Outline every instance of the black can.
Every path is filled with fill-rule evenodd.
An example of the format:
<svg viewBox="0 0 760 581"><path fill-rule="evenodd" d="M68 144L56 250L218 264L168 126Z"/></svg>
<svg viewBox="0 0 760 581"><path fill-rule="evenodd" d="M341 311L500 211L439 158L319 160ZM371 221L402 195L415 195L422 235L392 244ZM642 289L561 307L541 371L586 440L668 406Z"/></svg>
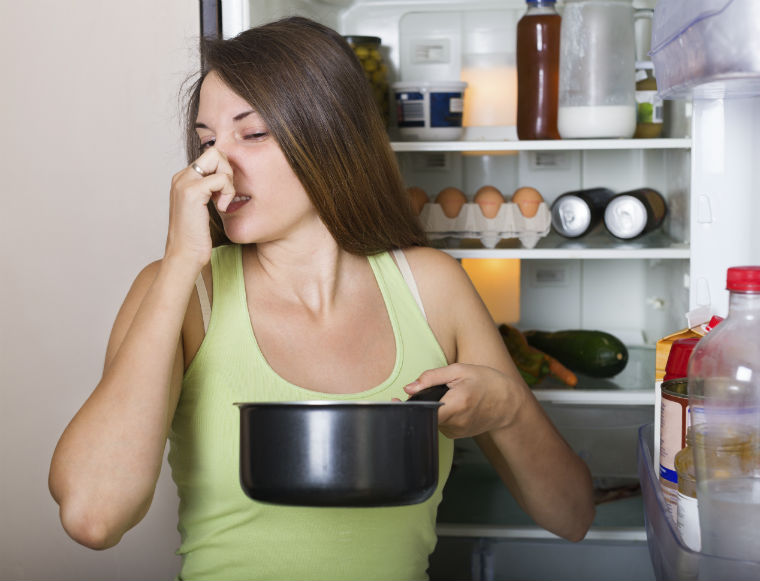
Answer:
<svg viewBox="0 0 760 581"><path fill-rule="evenodd" d="M660 227L667 214L667 205L665 200L659 192L650 188L640 188L635 190L619 193L608 202L604 215L605 228L616 238L628 240L633 239L648 233Z"/></svg>
<svg viewBox="0 0 760 581"><path fill-rule="evenodd" d="M577 238L586 234L595 228L602 220L607 203L614 196L614 192L607 188L598 187L567 192L559 196L553 203L551 209L551 215L552 225L557 233L566 238Z"/></svg>

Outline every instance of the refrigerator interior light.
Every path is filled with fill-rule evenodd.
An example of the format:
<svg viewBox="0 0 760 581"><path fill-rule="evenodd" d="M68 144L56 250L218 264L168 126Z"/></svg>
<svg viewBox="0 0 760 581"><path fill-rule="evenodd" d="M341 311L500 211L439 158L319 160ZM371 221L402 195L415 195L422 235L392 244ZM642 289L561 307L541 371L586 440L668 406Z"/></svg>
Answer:
<svg viewBox="0 0 760 581"><path fill-rule="evenodd" d="M510 66L503 64L495 66L471 66L463 68L460 79L468 83L464 101L463 126L467 127L478 126L516 126L517 79L515 66Z"/></svg>
<svg viewBox="0 0 760 581"><path fill-rule="evenodd" d="M520 319L520 259L462 259L461 264L484 302L496 324L506 323L511 324L517 323Z"/></svg>

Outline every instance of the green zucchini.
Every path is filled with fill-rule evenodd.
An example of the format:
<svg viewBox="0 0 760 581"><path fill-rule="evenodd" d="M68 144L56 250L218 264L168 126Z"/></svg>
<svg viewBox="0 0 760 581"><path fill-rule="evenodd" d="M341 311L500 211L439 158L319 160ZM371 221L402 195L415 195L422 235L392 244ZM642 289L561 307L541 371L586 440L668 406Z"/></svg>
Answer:
<svg viewBox="0 0 760 581"><path fill-rule="evenodd" d="M628 361L628 351L624 344L615 336L607 332L592 330L565 330L553 332L532 330L523 332L528 344L554 357L571 370L592 377L608 378L618 374L624 369Z"/></svg>

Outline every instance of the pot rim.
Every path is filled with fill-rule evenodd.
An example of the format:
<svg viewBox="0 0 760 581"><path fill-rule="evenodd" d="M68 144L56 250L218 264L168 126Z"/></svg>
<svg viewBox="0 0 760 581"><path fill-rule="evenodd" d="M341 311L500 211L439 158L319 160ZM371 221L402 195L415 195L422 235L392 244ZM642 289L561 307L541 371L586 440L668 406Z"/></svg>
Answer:
<svg viewBox="0 0 760 581"><path fill-rule="evenodd" d="M439 407L445 404L439 401L404 401L400 402L386 401L354 401L332 400L308 400L306 401L273 401L251 402L235 402L232 404L242 409L246 407L273 407L277 406L296 407L347 407L356 406L363 407L367 406L378 407L388 406L393 407L402 404L406 406L410 405L428 407Z"/></svg>

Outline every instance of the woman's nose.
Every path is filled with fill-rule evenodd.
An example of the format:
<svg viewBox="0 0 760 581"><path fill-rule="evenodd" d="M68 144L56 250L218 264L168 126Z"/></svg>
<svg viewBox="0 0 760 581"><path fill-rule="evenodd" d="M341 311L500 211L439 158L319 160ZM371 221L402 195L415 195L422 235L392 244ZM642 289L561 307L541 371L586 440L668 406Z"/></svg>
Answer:
<svg viewBox="0 0 760 581"><path fill-rule="evenodd" d="M214 147L227 162L228 162L235 170L239 156L235 141L232 139L217 139L214 145Z"/></svg>

